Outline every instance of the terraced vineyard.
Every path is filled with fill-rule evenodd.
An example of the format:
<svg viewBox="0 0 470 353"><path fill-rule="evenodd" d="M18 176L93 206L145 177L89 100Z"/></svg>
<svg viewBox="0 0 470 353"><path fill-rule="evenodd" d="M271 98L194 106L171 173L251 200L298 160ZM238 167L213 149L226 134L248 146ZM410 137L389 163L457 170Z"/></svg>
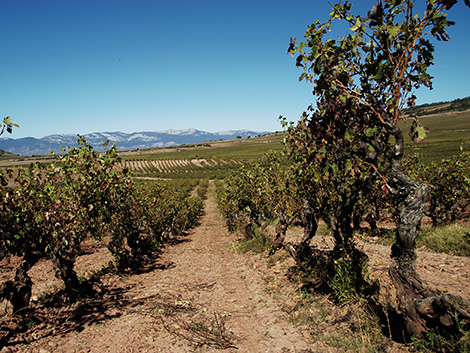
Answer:
<svg viewBox="0 0 470 353"><path fill-rule="evenodd" d="M246 161L242 159L232 159L228 160L218 159L174 159L152 160L148 160L131 159L122 162L122 165L133 170L136 176L151 177L180 177L178 178L201 176L201 174L210 174L214 177L220 177L229 170L238 168L242 165L246 164Z"/></svg>
<svg viewBox="0 0 470 353"><path fill-rule="evenodd" d="M193 145L185 145L176 147L126 152L121 153L122 161L121 165L131 169L137 177L168 178L187 178L220 179L225 177L228 172L236 170L244 165L248 166L261 160L264 155L271 150L279 152L282 148L282 133L256 138L228 141L216 141L208 143Z"/></svg>

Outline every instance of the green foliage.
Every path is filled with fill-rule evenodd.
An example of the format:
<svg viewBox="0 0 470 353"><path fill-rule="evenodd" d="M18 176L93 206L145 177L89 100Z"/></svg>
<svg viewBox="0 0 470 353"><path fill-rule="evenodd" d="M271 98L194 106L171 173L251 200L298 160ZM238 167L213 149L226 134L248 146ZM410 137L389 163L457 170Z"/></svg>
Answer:
<svg viewBox="0 0 470 353"><path fill-rule="evenodd" d="M356 262L345 258L334 260L334 277L330 279L329 284L335 296L344 302L358 301L369 288L368 283L363 279L368 278L369 268L366 260L358 270Z"/></svg>
<svg viewBox="0 0 470 353"><path fill-rule="evenodd" d="M380 122L396 125L404 106L414 106L415 96L410 92L423 85L431 88L431 77L427 71L434 61L433 53L434 48L426 35L428 31L438 40L448 40L446 29L453 24L442 11L447 10L447 5L427 0L427 6L421 18L414 10L414 1L377 2L365 17L352 14L352 3L347 2L334 4L329 21L322 23L315 21L308 29L305 35L306 41L298 44L294 38L288 51L293 55L297 54L297 66L303 67L305 71L300 78L314 83L314 94L329 100L332 94L339 91L340 99L354 98L369 108ZM348 23L350 32L342 38L332 39L327 36L337 21Z"/></svg>
<svg viewBox="0 0 470 353"><path fill-rule="evenodd" d="M197 191L197 195L203 200L205 200L207 198L207 194L209 186L209 180L207 179L203 179L205 180L201 180L198 186Z"/></svg>
<svg viewBox="0 0 470 353"><path fill-rule="evenodd" d="M459 154L448 160L444 160L440 163L432 163L426 166L420 165L414 167L416 178L421 181L431 185L430 206L427 214L432 218L434 226L451 223L459 219L468 219L470 211L470 153L467 143L466 147L462 146Z"/></svg>
<svg viewBox="0 0 470 353"><path fill-rule="evenodd" d="M418 181L427 184L431 187L429 203L426 213L432 220L434 227L450 224L458 220L465 220L469 218L470 214L470 154L468 141L461 145L459 152L455 154L452 158L446 159L439 162L423 163L420 155L416 154L404 160L404 168L408 174Z"/></svg>
<svg viewBox="0 0 470 353"><path fill-rule="evenodd" d="M273 154L269 154L263 164L254 164L251 168L241 167L238 171L227 176L224 188L218 187L218 204L222 214L226 220L229 231L233 232L237 230L249 237L254 235L254 226L264 228L270 222L284 215L289 224L299 219L302 203L295 189L290 166Z"/></svg>
<svg viewBox="0 0 470 353"><path fill-rule="evenodd" d="M54 163L47 166L39 164L31 165L28 170L20 169L15 179L16 189L10 189L4 182L1 192L3 198L1 207L6 215L0 227L0 237L5 251L23 257L23 261L27 264L26 271L41 257L50 256L54 261L57 276L63 280L70 295L75 297L79 283L74 267L74 262L81 242L90 234L100 239L110 228L114 214L111 210L116 195L123 185L129 184L131 180L126 170L119 171L115 168L117 161L117 151L115 145L104 154L99 154L79 136L79 147L70 148L68 152L60 158L60 168ZM27 274L23 273L23 277L27 278Z"/></svg>

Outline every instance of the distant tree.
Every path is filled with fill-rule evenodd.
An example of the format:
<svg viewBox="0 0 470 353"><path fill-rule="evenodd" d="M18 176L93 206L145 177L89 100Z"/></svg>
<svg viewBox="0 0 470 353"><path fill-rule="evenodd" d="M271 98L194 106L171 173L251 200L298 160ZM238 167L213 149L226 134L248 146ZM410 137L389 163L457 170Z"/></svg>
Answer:
<svg viewBox="0 0 470 353"><path fill-rule="evenodd" d="M299 78L314 83L313 92L317 99L317 106L309 108L296 125L290 124L287 140L299 170L298 174L305 186L305 194L316 210L331 222L336 241L336 259L353 258L357 253L352 239L351 218L354 205L372 188L382 184L385 190L395 196L397 227L395 242L392 247L390 273L398 294L398 308L409 334L420 336L428 325L456 326L454 312L469 319L467 301L451 295L442 295L425 286L416 270L416 236L424 213L429 187L412 179L403 172L402 163L405 150L403 133L398 124L404 110L415 105L414 91L421 86L432 87L432 78L428 71L434 60L432 39L446 42L449 38L446 29L455 23L448 20L446 12L458 1L443 1L427 0L419 14L413 0L379 0L365 16L353 15L352 4L347 1L335 4L327 22L321 23L317 20L306 30L304 43L292 38L288 51L292 56L296 55L296 65L305 69ZM421 143L428 131L415 119L409 133L413 141ZM344 36L334 39L329 33L338 21L347 24L350 30ZM348 260L357 267L362 262ZM470 6L470 2L465 0L465 5Z"/></svg>

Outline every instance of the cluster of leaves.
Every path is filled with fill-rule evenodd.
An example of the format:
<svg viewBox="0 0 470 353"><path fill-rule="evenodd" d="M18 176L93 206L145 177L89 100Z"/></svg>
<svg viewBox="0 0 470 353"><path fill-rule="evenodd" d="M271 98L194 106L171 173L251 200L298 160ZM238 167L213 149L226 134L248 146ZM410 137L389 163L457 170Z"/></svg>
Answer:
<svg viewBox="0 0 470 353"><path fill-rule="evenodd" d="M80 136L77 147L72 147L56 162L49 165L33 164L27 170L19 169L15 177L13 169L0 173L0 243L3 255L10 254L23 257L15 278L19 285L29 287L29 296L31 284L27 271L42 257L52 258L56 269L56 276L63 280L69 296L72 300L79 293L80 283L73 268L82 241L90 236L100 240L107 235L111 236L108 247L114 256L116 267L121 270L138 265L147 251L156 249L169 234L176 234L194 225L202 210L202 200L197 197L193 199L188 197L193 185L137 187L128 169L120 167L117 149L114 145L104 153L98 153ZM26 305L29 300L27 295L21 304Z"/></svg>
<svg viewBox="0 0 470 353"><path fill-rule="evenodd" d="M14 127L19 127L19 125L13 122L12 118L10 116L3 118L3 121L0 127L0 135L1 135L6 131L11 134L13 130Z"/></svg>
<svg viewBox="0 0 470 353"><path fill-rule="evenodd" d="M321 23L317 20L310 26L305 34L306 41L297 45L297 41L292 39L289 51L293 56L297 53L297 66L303 67L305 72L300 76L300 80L306 79L314 84L314 94L328 100L339 92L341 99L348 97L355 99L375 113L377 119L384 124L396 125L404 108L414 106L416 97L412 94L413 90L421 86L432 87L432 78L427 71L432 64L434 47L426 35L426 31L439 40L448 40L447 27L454 24L443 11L451 7L455 1L450 4L443 2L427 1L423 16L419 17L414 10L414 1L406 0L383 1L378 1L366 16L354 15L351 10L353 5L347 1L335 4L327 22ZM348 22L350 33L341 38L332 39L327 36L335 20Z"/></svg>

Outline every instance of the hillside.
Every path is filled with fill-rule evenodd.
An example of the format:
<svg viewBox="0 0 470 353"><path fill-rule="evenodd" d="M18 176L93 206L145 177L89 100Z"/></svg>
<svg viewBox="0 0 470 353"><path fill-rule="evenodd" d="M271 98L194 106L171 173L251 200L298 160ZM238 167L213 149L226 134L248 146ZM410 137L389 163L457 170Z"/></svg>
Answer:
<svg viewBox="0 0 470 353"><path fill-rule="evenodd" d="M13 158L17 158L18 156L2 150L0 150L0 160L8 160Z"/></svg>
<svg viewBox="0 0 470 353"><path fill-rule="evenodd" d="M465 111L470 110L470 97L460 99L456 99L450 102L439 102L427 104L418 105L410 109L406 110L406 114L412 116L416 115L421 117L426 116L439 114L443 114L461 112Z"/></svg>

